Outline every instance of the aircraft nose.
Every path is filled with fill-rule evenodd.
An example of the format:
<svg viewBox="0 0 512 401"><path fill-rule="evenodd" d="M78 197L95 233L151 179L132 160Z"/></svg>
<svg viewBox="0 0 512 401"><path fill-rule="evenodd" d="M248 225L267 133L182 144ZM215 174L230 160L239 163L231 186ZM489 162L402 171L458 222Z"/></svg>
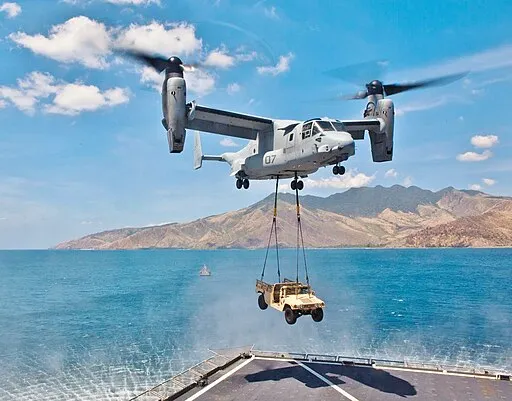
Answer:
<svg viewBox="0 0 512 401"><path fill-rule="evenodd" d="M352 137L349 133L345 132L337 132L334 134L332 134L332 138L334 142L336 142L339 147L343 147L348 146L354 143L354 141Z"/></svg>

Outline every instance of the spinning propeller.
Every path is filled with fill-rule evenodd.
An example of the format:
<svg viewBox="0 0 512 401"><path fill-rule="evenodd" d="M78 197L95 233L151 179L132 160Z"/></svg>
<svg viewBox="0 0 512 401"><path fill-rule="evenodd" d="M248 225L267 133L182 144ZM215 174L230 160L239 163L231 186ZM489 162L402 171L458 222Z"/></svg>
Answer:
<svg viewBox="0 0 512 401"><path fill-rule="evenodd" d="M180 73L184 71L192 71L200 67L208 67L204 64L200 63L184 64L179 57L173 56L167 59L163 57L151 55L148 53L136 50L126 49L120 49L119 52L130 57L135 59L145 64L150 66L160 73L161 72L167 69L171 69L171 72L176 72Z"/></svg>
<svg viewBox="0 0 512 401"><path fill-rule="evenodd" d="M445 85L455 81L465 76L468 72L463 72L429 79L425 80L406 83L400 83L386 84L379 80L373 80L365 85L366 89L358 92L356 94L344 97L344 99L363 99L371 95L381 95L388 96L415 89ZM373 62L357 64L328 71L326 74L338 79L342 79L350 82L354 82L354 77L364 75L368 76L369 74L376 75L381 75L377 71L381 72L383 68L388 64L382 60L377 62Z"/></svg>

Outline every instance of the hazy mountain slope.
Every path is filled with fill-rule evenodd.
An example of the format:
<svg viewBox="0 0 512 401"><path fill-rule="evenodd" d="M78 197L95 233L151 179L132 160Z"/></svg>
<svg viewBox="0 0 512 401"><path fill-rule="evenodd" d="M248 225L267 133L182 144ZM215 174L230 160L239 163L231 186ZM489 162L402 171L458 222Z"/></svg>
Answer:
<svg viewBox="0 0 512 401"><path fill-rule="evenodd" d="M310 196L302 197L302 220L305 245L309 247L384 246L512 246L512 236L509 229L512 212L512 202L510 198L492 197L476 191L460 191L450 188L435 192L423 190L419 188L395 186L389 188L379 187L354 189L325 198ZM246 208L181 224L176 223L142 228L127 228L94 234L57 245L58 249L115 249L170 248L208 249L213 248L261 248L267 246L272 219L273 197L270 196ZM279 243L283 246L292 247L296 246L296 222L295 199L292 194L279 194L278 234ZM343 214L332 210L346 210Z"/></svg>

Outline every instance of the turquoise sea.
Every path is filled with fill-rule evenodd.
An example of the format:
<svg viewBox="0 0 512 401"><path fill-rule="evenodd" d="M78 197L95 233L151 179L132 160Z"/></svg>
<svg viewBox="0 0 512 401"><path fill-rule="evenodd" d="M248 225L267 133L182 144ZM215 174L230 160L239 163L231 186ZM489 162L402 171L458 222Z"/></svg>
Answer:
<svg viewBox="0 0 512 401"><path fill-rule="evenodd" d="M0 251L0 400L87 400L124 399L209 356L208 348L212 349L255 344L258 349L317 352L434 362L512 370L512 249L373 250L348 249L344 250L308 250L307 255L311 284L327 305L323 322L315 323L306 315L293 326L287 325L281 313L271 309L259 311L254 285L261 273L264 251L232 250L210 251L147 250L136 251ZM281 269L285 277L295 278L295 250L281 251ZM271 251L265 279L276 280L275 259ZM198 273L204 262L213 272L212 277L199 277Z"/></svg>

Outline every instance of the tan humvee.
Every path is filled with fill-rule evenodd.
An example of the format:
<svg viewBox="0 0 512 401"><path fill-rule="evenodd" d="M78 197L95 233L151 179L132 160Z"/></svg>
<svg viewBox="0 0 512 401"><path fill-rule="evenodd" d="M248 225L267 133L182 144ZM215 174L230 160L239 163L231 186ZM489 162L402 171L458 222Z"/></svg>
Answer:
<svg viewBox="0 0 512 401"><path fill-rule="evenodd" d="M258 304L261 310L265 310L269 305L274 308L280 311L284 311L285 319L288 324L294 324L299 316L310 314L315 322L320 322L323 318L323 310L325 303L315 295L310 286L299 282L284 279L282 283L268 284L260 280L256 280L256 292L260 294L258 298Z"/></svg>

